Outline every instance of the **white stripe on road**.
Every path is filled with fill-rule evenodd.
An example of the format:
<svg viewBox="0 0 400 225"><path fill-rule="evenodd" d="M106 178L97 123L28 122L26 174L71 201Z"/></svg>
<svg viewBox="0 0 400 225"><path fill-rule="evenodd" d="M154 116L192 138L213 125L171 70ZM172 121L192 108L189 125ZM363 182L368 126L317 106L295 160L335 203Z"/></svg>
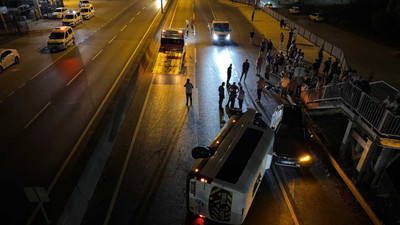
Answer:
<svg viewBox="0 0 400 225"><path fill-rule="evenodd" d="M93 62L98 56L99 55L102 53L103 49L101 49L92 59Z"/></svg>
<svg viewBox="0 0 400 225"><path fill-rule="evenodd" d="M131 22L136 18L134 17L129 21Z"/></svg>
<svg viewBox="0 0 400 225"><path fill-rule="evenodd" d="M142 9L143 11L145 9L145 5Z"/></svg>
<svg viewBox="0 0 400 225"><path fill-rule="evenodd" d="M142 12L140 10L136 15L138 15Z"/></svg>
<svg viewBox="0 0 400 225"><path fill-rule="evenodd" d="M65 85L68 86L83 72L83 69L81 69L70 81Z"/></svg>
<svg viewBox="0 0 400 225"><path fill-rule="evenodd" d="M169 25L169 28L171 28L173 20L174 20L175 14L177 9L178 3L176 3L175 8L171 21Z"/></svg>
<svg viewBox="0 0 400 225"><path fill-rule="evenodd" d="M6 96L9 97L15 93L15 90L13 91Z"/></svg>
<svg viewBox="0 0 400 225"><path fill-rule="evenodd" d="M211 6L210 2L208 1L209 6L211 10L214 20L216 20L216 18L213 8Z"/></svg>
<svg viewBox="0 0 400 225"><path fill-rule="evenodd" d="M26 85L26 83L24 83L17 88L19 89Z"/></svg>
<svg viewBox="0 0 400 225"><path fill-rule="evenodd" d="M115 36L107 43L110 44L114 41L113 40L118 36Z"/></svg>
<svg viewBox="0 0 400 225"><path fill-rule="evenodd" d="M125 25L120 31L122 32L123 31L127 28L127 25Z"/></svg>
<svg viewBox="0 0 400 225"><path fill-rule="evenodd" d="M29 127L31 123L34 123L32 122L38 118L36 117L40 117L39 116L51 103L51 101L47 103L39 112L39 113L36 114L34 118L29 121L24 127L23 130L24 130Z"/></svg>

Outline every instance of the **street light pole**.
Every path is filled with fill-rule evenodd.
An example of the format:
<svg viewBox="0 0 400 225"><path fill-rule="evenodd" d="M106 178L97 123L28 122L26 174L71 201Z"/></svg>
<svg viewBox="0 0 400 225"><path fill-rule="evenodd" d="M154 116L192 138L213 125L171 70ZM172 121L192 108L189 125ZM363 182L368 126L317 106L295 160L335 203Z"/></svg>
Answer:
<svg viewBox="0 0 400 225"><path fill-rule="evenodd" d="M161 0L161 14L163 14L163 0Z"/></svg>

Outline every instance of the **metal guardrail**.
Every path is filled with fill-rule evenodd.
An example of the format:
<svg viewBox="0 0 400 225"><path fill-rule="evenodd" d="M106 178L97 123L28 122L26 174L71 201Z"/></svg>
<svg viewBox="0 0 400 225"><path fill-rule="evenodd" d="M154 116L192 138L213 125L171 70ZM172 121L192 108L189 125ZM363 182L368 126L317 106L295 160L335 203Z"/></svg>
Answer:
<svg viewBox="0 0 400 225"><path fill-rule="evenodd" d="M349 107L364 120L364 122L383 136L395 138L400 138L400 116L394 114L383 107L381 103L382 101L368 95L353 84L348 82L332 85L328 85L321 88L320 89L316 88L308 90L302 92L301 99L304 103L315 103L334 100L340 100L346 103L347 107ZM375 83L383 86L382 81L373 83Z"/></svg>
<svg viewBox="0 0 400 225"><path fill-rule="evenodd" d="M282 19L284 19L288 28L295 28L298 30L298 34L315 45L319 47L323 46L324 50L325 51L334 57L339 59L340 65L342 71L348 70L349 66L348 66L346 58L343 51L338 47L327 41L323 39L317 35L307 30L296 23L274 11L274 10L265 6L260 3L259 8L261 9L279 22Z"/></svg>

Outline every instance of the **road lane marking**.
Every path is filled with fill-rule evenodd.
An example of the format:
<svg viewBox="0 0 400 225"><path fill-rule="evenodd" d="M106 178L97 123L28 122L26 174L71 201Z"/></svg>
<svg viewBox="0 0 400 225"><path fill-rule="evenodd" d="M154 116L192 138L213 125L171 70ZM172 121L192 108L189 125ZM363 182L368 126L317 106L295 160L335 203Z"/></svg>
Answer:
<svg viewBox="0 0 400 225"><path fill-rule="evenodd" d="M290 201L287 193L280 178L276 169L274 165L271 165L272 172L273 172L280 188L287 205L291 215L294 223L295 225L299 225L299 222L295 213L292 205Z"/></svg>
<svg viewBox="0 0 400 225"><path fill-rule="evenodd" d="M173 20L174 20L175 15L177 8L178 3L175 4L175 9L170 23L169 26L169 28L171 28Z"/></svg>
<svg viewBox="0 0 400 225"><path fill-rule="evenodd" d="M39 112L39 113L36 114L34 118L33 116L33 120L32 118L24 127L23 130L24 130L30 126L30 124L34 122L34 120L36 120L39 116L51 103L51 101L47 103Z"/></svg>
<svg viewBox="0 0 400 225"><path fill-rule="evenodd" d="M134 16L130 21L130 24L135 18Z"/></svg>
<svg viewBox="0 0 400 225"><path fill-rule="evenodd" d="M146 6L145 6L141 9L144 10Z"/></svg>
<svg viewBox="0 0 400 225"><path fill-rule="evenodd" d="M194 48L194 52L195 64L197 63L197 53L196 48Z"/></svg>
<svg viewBox="0 0 400 225"><path fill-rule="evenodd" d="M118 195L119 191L123 178L123 173L125 173L125 170L122 170L118 182L113 194L105 219L103 224L106 225L108 224L116 199ZM119 75L117 79L118 80L119 80L123 72L126 70L127 66L131 61L133 57L136 53L139 47L142 43L145 37L146 37L157 18L158 16L157 14L148 28L146 32L143 36L132 55L130 57L128 61ZM151 84L146 96L146 99L143 107L140 114L138 124L135 129L134 136L135 139L138 132L139 125L141 121L142 115L143 112L144 114L144 109L146 106L149 93L152 86ZM116 84L115 82L113 86L110 90L110 91L103 102L105 102L108 98L108 96L113 89ZM126 170L125 162L124 166ZM154 73L153 75L153 80L154 78ZM131 151L131 148L128 150ZM152 85L153 81L151 83ZM86 129L85 132L87 132ZM84 138L79 138L82 139Z"/></svg>
<svg viewBox="0 0 400 225"><path fill-rule="evenodd" d="M125 25L120 31L122 32L123 31L127 28L127 25Z"/></svg>
<svg viewBox="0 0 400 225"><path fill-rule="evenodd" d="M210 1L208 1L209 6L211 10L214 20L216 20L216 18L213 8L211 6Z"/></svg>
<svg viewBox="0 0 400 225"><path fill-rule="evenodd" d="M15 93L15 90L13 91L6 96L9 97Z"/></svg>
<svg viewBox="0 0 400 225"><path fill-rule="evenodd" d="M76 49L76 45L72 46L70 49L69 48L66 52L56 59L51 63L47 66L32 77L29 79L32 80L36 77L41 73L44 71L56 62L63 57L68 53L74 49L75 47Z"/></svg>
<svg viewBox="0 0 400 225"><path fill-rule="evenodd" d="M92 58L92 62L93 61L102 53L103 49L102 49Z"/></svg>
<svg viewBox="0 0 400 225"><path fill-rule="evenodd" d="M110 44L114 41L113 40L118 36L115 36L107 43Z"/></svg>
<svg viewBox="0 0 400 225"><path fill-rule="evenodd" d="M142 12L140 10L136 15L138 15Z"/></svg>
<svg viewBox="0 0 400 225"><path fill-rule="evenodd" d="M65 85L68 86L83 72L83 69L81 69L70 81Z"/></svg>
<svg viewBox="0 0 400 225"><path fill-rule="evenodd" d="M26 85L26 83L24 83L22 84L17 88L19 89Z"/></svg>

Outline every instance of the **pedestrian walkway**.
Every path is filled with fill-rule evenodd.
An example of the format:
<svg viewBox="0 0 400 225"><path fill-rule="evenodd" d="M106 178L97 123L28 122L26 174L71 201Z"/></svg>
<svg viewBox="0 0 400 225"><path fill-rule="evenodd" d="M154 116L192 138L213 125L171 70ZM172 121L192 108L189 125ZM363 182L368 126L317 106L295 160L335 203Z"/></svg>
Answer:
<svg viewBox="0 0 400 225"><path fill-rule="evenodd" d="M286 47L290 30L287 26L286 29L280 29L279 21L277 21L264 12L260 10L255 10L254 21L251 22L251 18L253 11L254 7L243 4L237 3L233 3L227 0L220 0L221 3L225 4L229 4L230 7L235 7L252 23L254 28L256 32L254 39L254 43L259 44L262 38L271 39L273 44L273 48L279 51L280 34L283 33L284 39L282 47L282 51L286 54ZM318 56L319 47L316 46L299 35L297 35L296 42L297 48L302 50L304 53L304 61L310 64L315 61ZM333 57L325 52L324 53L323 58L326 59L329 57ZM257 34L262 34L262 36L257 36Z"/></svg>

